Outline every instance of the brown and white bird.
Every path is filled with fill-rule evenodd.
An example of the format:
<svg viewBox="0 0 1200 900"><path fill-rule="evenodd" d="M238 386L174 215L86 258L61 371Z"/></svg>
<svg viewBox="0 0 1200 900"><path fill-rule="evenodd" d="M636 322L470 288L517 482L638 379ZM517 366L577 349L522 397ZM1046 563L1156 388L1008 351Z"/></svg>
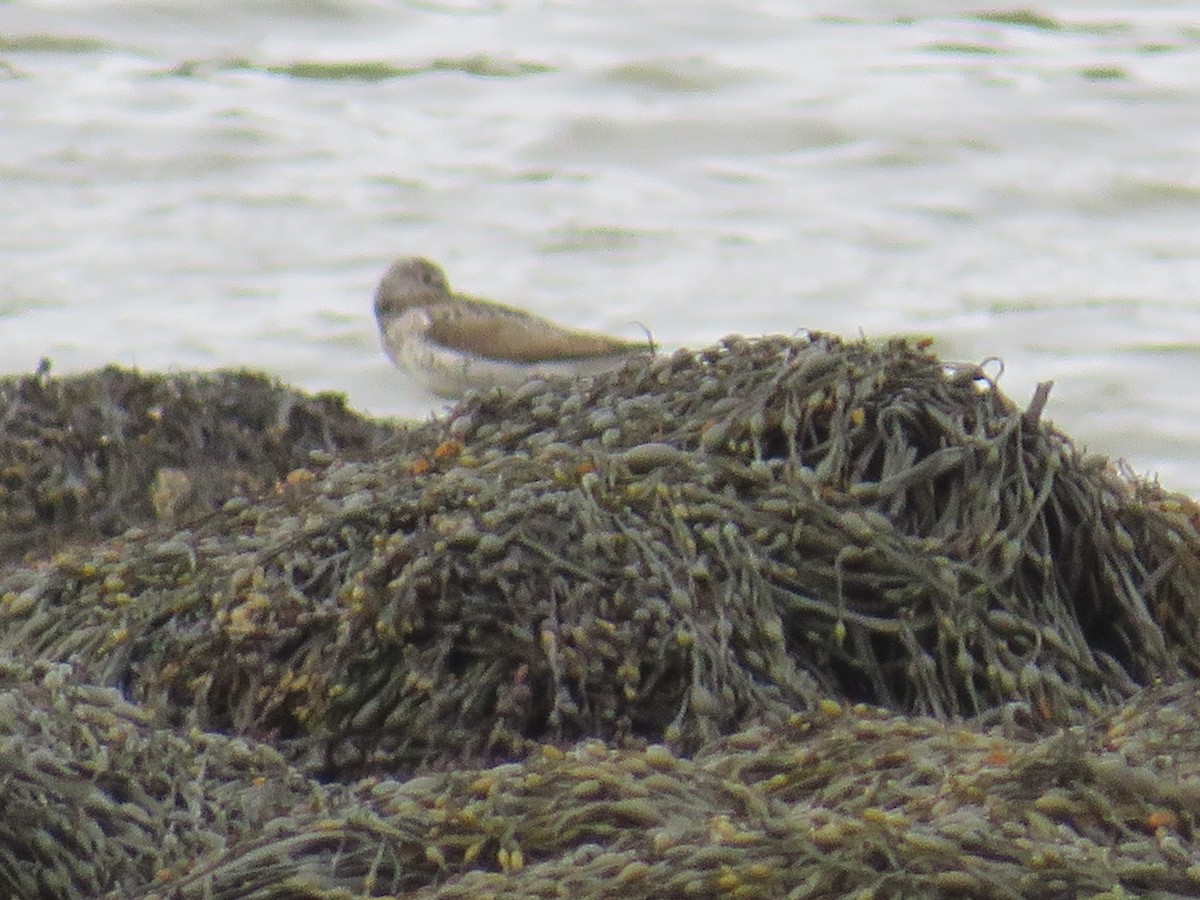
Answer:
<svg viewBox="0 0 1200 900"><path fill-rule="evenodd" d="M591 375L617 368L633 358L653 354L651 341L633 341L590 332L570 329L525 311L483 299L451 292L442 269L425 258L406 257L395 260L383 277L375 293L374 307L384 350L396 366L404 370L432 392L454 398L469 390L495 386L514 387L533 375Z"/></svg>

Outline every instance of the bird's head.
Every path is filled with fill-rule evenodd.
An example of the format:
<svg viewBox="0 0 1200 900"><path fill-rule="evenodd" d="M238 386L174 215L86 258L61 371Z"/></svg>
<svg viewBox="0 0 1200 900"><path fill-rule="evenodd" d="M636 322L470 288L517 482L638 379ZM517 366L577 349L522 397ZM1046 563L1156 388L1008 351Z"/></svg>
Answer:
<svg viewBox="0 0 1200 900"><path fill-rule="evenodd" d="M403 257L392 263L381 280L375 293L374 306L376 317L381 322L410 308L425 305L446 299L449 295L449 288L443 270L430 260L419 257Z"/></svg>

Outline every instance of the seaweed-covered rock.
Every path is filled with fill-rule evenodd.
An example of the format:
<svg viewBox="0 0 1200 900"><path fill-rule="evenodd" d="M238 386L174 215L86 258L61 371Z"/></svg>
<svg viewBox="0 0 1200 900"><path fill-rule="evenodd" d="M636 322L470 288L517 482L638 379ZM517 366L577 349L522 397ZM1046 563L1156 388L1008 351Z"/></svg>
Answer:
<svg viewBox="0 0 1200 900"><path fill-rule="evenodd" d="M187 530L132 533L0 576L0 651L76 662L96 684L117 686L164 721L268 740L305 771L340 780L368 771L401 774L425 767L483 765L539 745L593 738L631 749L662 740L679 753L695 753L725 734L757 724L778 724L829 699L948 719L994 712L1048 730L1098 717L1145 684L1195 675L1199 661L1197 509L1188 501L1125 477L1004 397L976 366L950 366L904 341L875 346L815 336L808 339L731 340L701 353L684 352L587 381L529 382L514 393L491 392L466 400L447 420L408 432L399 451L293 478L254 503L233 503Z"/></svg>
<svg viewBox="0 0 1200 900"><path fill-rule="evenodd" d="M260 374L244 372L163 376L110 367L95 373L51 378L45 369L34 375L0 378L0 561L31 551L42 554L66 541L111 537L134 525L185 520L216 508L233 495L257 495L293 469L312 464L313 456L358 458L395 433L394 427L372 422L346 410L343 397L327 394L312 396L287 388Z"/></svg>
<svg viewBox="0 0 1200 900"><path fill-rule="evenodd" d="M100 897L111 891L120 897L179 876L201 861L218 857L232 842L259 837L269 822L304 809L316 814L323 810L325 791L290 769L270 747L216 735L181 735L153 726L152 717L123 700L116 690L84 684L67 664L25 663L0 659L0 894L5 897Z"/></svg>
<svg viewBox="0 0 1200 900"><path fill-rule="evenodd" d="M1046 736L999 725L983 727L824 702L819 710L722 738L689 760L660 745L621 750L590 740L567 750L542 745L520 762L434 774L403 780L369 778L344 786L322 785L289 769L275 751L260 743L196 732L172 734L111 690L84 684L64 665L4 661L0 671L0 896L263 900L405 896L413 898L696 897L927 897L1200 896L1200 846L1196 833L1200 794L1200 683L1188 681L1141 691L1101 720Z"/></svg>

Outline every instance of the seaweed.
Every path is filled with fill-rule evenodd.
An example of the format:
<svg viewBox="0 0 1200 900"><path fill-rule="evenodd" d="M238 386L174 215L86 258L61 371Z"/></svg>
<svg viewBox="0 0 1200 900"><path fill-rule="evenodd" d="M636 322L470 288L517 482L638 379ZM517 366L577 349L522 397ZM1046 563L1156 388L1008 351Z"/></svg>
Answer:
<svg viewBox="0 0 1200 900"><path fill-rule="evenodd" d="M1046 896L1119 890L1197 895L1195 698L1200 507L1077 447L1043 418L1047 387L1023 411L976 365L948 364L913 342L846 342L817 333L806 338L729 339L585 380L547 380L469 396L440 421L385 431L367 422L349 451L316 428L323 450L189 516L155 512L212 460L178 450L203 446L182 430L156 432L135 479L139 526L0 570L0 655L10 667L68 665L79 691L118 689L146 729L192 741L265 748L309 798L258 835L205 821L216 850L188 852L189 864L122 851L103 865L123 873L106 891L141 883L146 896L592 896L844 896ZM56 837L52 867L66 887L34 890L69 897L79 850ZM213 428L240 428L249 406L234 403ZM29 850L0 863L28 879ZM55 526L64 534L96 534L66 517ZM61 483L61 464L28 472ZM84 520L111 500L74 507ZM224 774L239 799L249 789Z"/></svg>
<svg viewBox="0 0 1200 900"><path fill-rule="evenodd" d="M660 745L621 749L593 740L565 749L543 744L518 761L400 779L372 777L337 786L303 777L267 744L220 735L166 731L113 690L89 685L69 665L0 662L0 769L6 786L0 805L0 893L10 896L277 900L356 897L465 898L631 897L922 896L933 897L1200 896L1196 811L1200 806L1200 693L1197 680L1139 691L1103 718L1047 736L1005 726L949 722L827 702L819 710L726 736L688 758Z"/></svg>
<svg viewBox="0 0 1200 900"><path fill-rule="evenodd" d="M235 496L255 496L292 470L334 458L359 458L397 433L394 427L366 420L346 409L343 397L330 394L311 396L286 388L261 374L246 372L162 376L113 367L83 375L53 378L45 360L36 374L0 379L0 562L27 554L43 556L65 543L115 536L129 528L161 522L178 523L202 516Z"/></svg>

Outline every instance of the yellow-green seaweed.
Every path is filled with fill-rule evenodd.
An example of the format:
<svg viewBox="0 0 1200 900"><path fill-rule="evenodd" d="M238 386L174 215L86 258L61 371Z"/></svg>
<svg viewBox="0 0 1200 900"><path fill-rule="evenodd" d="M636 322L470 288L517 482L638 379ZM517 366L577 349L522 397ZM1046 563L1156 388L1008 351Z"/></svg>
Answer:
<svg viewBox="0 0 1200 900"><path fill-rule="evenodd" d="M137 506L127 529L93 541L95 499L85 492L53 533L83 537L39 557L32 545L0 577L0 759L12 819L0 842L0 893L52 896L291 897L813 896L1045 896L1155 893L1200 897L1196 715L1198 506L1087 455L1041 418L1044 391L1022 411L975 366L947 364L911 342L851 343L816 334L804 339L731 339L584 381L538 381L468 397L444 419L397 432L370 431L345 454L323 426L313 466L275 469L196 515L174 506L203 457L187 430L146 431L154 465L136 461L129 429L113 431L133 461L98 469L92 482ZM124 398L169 389L172 380L123 372L101 422L130 422ZM35 466L1 437L31 465L6 484L27 497L61 481L67 462ZM212 426L254 447L249 405L231 401ZM66 396L65 383L42 376L14 396ZM72 421L91 421L83 401L61 406ZM13 381L0 382L0 422L13 398ZM41 433L55 433L54 404L44 403ZM91 458L50 449L52 461Z"/></svg>

